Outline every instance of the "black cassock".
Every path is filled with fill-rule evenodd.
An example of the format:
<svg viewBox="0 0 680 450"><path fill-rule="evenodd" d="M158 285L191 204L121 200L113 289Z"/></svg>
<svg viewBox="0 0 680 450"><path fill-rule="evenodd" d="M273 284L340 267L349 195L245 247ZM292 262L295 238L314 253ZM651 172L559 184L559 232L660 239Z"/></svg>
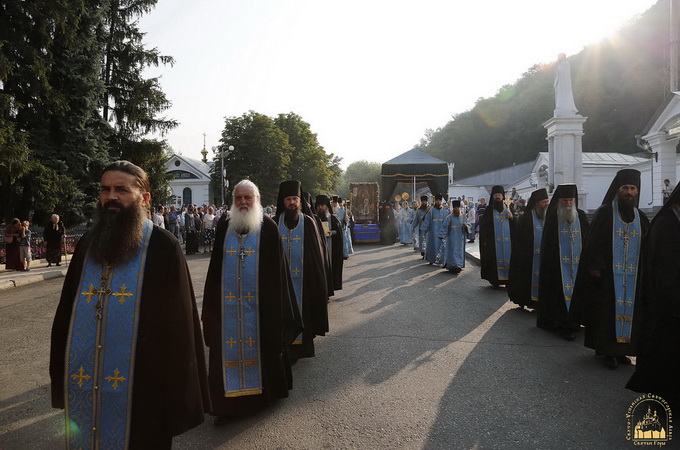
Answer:
<svg viewBox="0 0 680 450"><path fill-rule="evenodd" d="M130 437L130 448L158 448L160 444L202 423L206 412L210 410L203 343L193 288L184 256L176 238L167 231L154 226L149 244L140 303L137 347L135 356ZM52 407L64 409L64 385L65 353L73 303L78 293L86 252L86 239L82 238L79 243L68 270L53 325L50 361L50 373L52 390Z"/></svg>
<svg viewBox="0 0 680 450"><path fill-rule="evenodd" d="M526 306L530 308L536 308L537 304L531 297L534 242L534 234L533 209L527 210L516 222L515 232L512 236L511 249L511 259L509 272L508 289L508 295L511 301L521 306ZM541 259L545 253L541 252Z"/></svg>
<svg viewBox="0 0 680 450"><path fill-rule="evenodd" d="M224 398L222 347L221 328L222 330L221 294L223 250L226 232L229 224L229 220L220 221L216 230L215 244L206 279L202 313L203 329L206 344L209 348L209 377L210 395L213 407L211 414L221 416L239 416L255 412L270 403L273 399L287 397L292 385L292 373L289 361L288 347L302 330L302 323L295 299L295 296L277 226L271 218L264 216L260 239L259 270L258 286L259 290L259 309L263 394Z"/></svg>
<svg viewBox="0 0 680 450"><path fill-rule="evenodd" d="M640 302L636 299L633 316L633 323L631 339L629 343L617 343L615 328L615 300L613 272L612 268L613 260L613 222L613 208L611 203L605 203L597 210L590 226L586 243L582 250L578 273L572 299L571 307L582 308L583 314L583 321L586 326L584 345L589 348L596 350L596 355L617 356L629 355L634 357L637 347L637 319L640 313ZM639 211L642 236L646 234L649 225L649 221L644 213ZM602 274L601 279L590 275L590 270L599 270ZM638 283L641 270L638 270Z"/></svg>
<svg viewBox="0 0 680 450"><path fill-rule="evenodd" d="M641 299L644 315L640 321L640 334L635 373L628 383L627 388L638 392L655 394L664 398L670 405L674 413L680 405L680 222L671 209L665 209L656 216L645 241L646 249L643 259L642 292Z"/></svg>
<svg viewBox="0 0 680 450"><path fill-rule="evenodd" d="M344 260L343 251L343 234L339 219L334 215L330 215L331 219L331 231L336 231L336 233L331 236L331 240L332 246L330 254L331 269L333 281L333 287L334 291L342 290L342 277Z"/></svg>
<svg viewBox="0 0 680 450"><path fill-rule="evenodd" d="M317 231L315 219L307 215L300 214L300 217L304 217L303 280L303 300L301 313L304 327L302 344L290 345L290 356L291 360L303 357L314 357L314 347L313 340L315 336L322 336L329 331L328 312L328 296L323 248Z"/></svg>
<svg viewBox="0 0 680 450"><path fill-rule="evenodd" d="M481 278L487 280L493 285L506 284L506 281L499 281L498 276L496 258L495 240L493 216L493 206L489 205L486 209L484 214L480 222L479 238L479 242L481 265ZM514 241L515 225L514 219L506 219L509 223L510 234L511 238L511 245Z"/></svg>
<svg viewBox="0 0 680 450"><path fill-rule="evenodd" d="M549 330L560 329L564 331L574 331L579 329L582 322L582 306L572 301L568 312L565 304L560 256L559 237L559 226L557 216L557 210L548 211L544 227L541 248L541 257L539 287L539 299L537 307L537 326ZM580 224L581 248L583 250L589 226L586 213L578 209L578 219Z"/></svg>

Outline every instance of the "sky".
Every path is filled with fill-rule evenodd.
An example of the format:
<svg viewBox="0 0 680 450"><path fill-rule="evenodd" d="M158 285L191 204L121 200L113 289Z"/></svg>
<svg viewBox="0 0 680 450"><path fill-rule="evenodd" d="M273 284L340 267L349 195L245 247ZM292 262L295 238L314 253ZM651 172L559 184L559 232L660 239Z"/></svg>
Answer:
<svg viewBox="0 0 680 450"><path fill-rule="evenodd" d="M532 65L554 63L559 53L574 55L590 44L597 44L653 5L657 0L580 0L558 1L534 0L410 0L347 0L340 2L318 0L159 0L155 8L138 22L146 45L174 58L176 64L146 70L146 77L160 76L161 87L173 106L162 114L181 123L164 137L175 152L200 160L204 142L208 151L218 144L227 117L237 117L252 111L273 117L281 113L294 112L308 123L326 152L342 157L342 168L356 161L385 162L413 148L424 137L426 129L442 127L456 114L470 110L479 98L494 96L503 85L515 83Z"/></svg>

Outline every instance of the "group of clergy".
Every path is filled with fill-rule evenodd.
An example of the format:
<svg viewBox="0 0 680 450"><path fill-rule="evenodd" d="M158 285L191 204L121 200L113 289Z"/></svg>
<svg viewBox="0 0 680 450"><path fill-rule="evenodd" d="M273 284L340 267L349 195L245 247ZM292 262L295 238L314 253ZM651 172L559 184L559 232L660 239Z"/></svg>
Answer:
<svg viewBox="0 0 680 450"><path fill-rule="evenodd" d="M397 205L395 215L398 219L400 242L405 245L413 245L413 249L420 252L422 258L430 264L440 266L455 274L460 273L465 266L465 242L472 232L472 226L469 222L463 206L460 200L451 200L450 207L444 200L442 194L434 194L434 204L429 205L429 197L425 195L420 197L420 204L414 201L413 208L408 208L407 202L403 202L403 207Z"/></svg>
<svg viewBox="0 0 680 450"><path fill-rule="evenodd" d="M590 224L584 211L578 208L578 187L573 184L558 185L550 200L545 189L536 190L531 195L524 213L515 221L505 203L503 186L493 186L491 203L481 219L480 230L481 277L496 287L506 285L509 299L522 307L536 310L537 327L560 333L566 340L574 341L576 332L585 327L585 346L594 350L609 368L616 369L619 364L631 364L630 356L637 356L636 371L626 387L635 391L660 395L670 404L680 406L680 259L680 194L677 189L651 222L639 208L640 172L633 169L623 169L617 173Z"/></svg>
<svg viewBox="0 0 680 450"><path fill-rule="evenodd" d="M200 320L188 266L176 237L145 218L151 199L149 177L141 168L127 161L118 161L106 167L101 176L98 209L90 231L79 241L67 274L52 328L50 363L52 406L65 410L65 435L67 448L172 448L172 438L202 423L206 412L216 416L215 425L226 423L231 418L259 411L275 398L287 397L292 385L292 364L299 358L314 356L314 338L328 332L328 299L342 288L343 230L327 195L317 195L313 211L310 194L302 193L299 181L281 182L277 215L272 219L264 214L257 185L246 179L235 185L230 215L223 215L216 228L216 239L207 274ZM204 344L210 349L206 368Z"/></svg>

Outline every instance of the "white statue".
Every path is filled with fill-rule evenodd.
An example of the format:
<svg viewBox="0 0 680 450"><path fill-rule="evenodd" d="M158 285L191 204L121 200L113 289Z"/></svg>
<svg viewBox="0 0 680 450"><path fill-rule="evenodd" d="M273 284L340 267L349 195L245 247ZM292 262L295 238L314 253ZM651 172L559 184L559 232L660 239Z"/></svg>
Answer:
<svg viewBox="0 0 680 450"><path fill-rule="evenodd" d="M554 115L555 117L566 116L574 116L577 112L573 97L570 67L565 54L561 52L558 56L558 61L556 65L554 85L555 91L555 106Z"/></svg>

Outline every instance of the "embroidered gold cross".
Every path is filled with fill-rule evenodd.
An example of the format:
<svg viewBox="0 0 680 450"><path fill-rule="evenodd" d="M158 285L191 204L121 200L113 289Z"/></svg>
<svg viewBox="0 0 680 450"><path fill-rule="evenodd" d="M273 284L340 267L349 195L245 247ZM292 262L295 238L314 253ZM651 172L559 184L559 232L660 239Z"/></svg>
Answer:
<svg viewBox="0 0 680 450"><path fill-rule="evenodd" d="M230 247L230 249L225 252L228 254L230 255L228 256L232 256L238 252L232 248L234 247Z"/></svg>
<svg viewBox="0 0 680 450"><path fill-rule="evenodd" d="M126 299L126 297L131 297L134 295L131 293L126 291L126 288L127 289L125 285L121 285L120 290L121 291L111 294L115 297L118 297L118 300L121 306L123 305Z"/></svg>
<svg viewBox="0 0 680 450"><path fill-rule="evenodd" d="M628 270L632 272L633 271L635 270L635 267L632 263L628 266Z"/></svg>
<svg viewBox="0 0 680 450"><path fill-rule="evenodd" d="M228 303L232 303L233 299L234 299L237 297L233 295L232 292L229 292L229 295L226 295L225 298L226 299L230 302Z"/></svg>
<svg viewBox="0 0 680 450"><path fill-rule="evenodd" d="M620 270L624 267L619 263L616 264L618 265L614 266L619 270Z"/></svg>
<svg viewBox="0 0 680 450"><path fill-rule="evenodd" d="M84 370L82 366L81 366L79 370L78 374L72 374L71 377L72 379L77 380L77 382L78 386L82 388L83 384L83 380L88 380L92 377L91 376L84 374Z"/></svg>
<svg viewBox="0 0 680 450"><path fill-rule="evenodd" d="M297 242L301 240L302 239L298 236L297 236L293 238L293 241Z"/></svg>
<svg viewBox="0 0 680 450"><path fill-rule="evenodd" d="M246 344L247 342L252 349L253 345L254 344L258 341L255 341L252 337L251 335L248 340L247 339Z"/></svg>
<svg viewBox="0 0 680 450"><path fill-rule="evenodd" d="M117 389L119 381L121 383L127 380L126 379L125 377L120 376L120 371L116 368L113 373L114 376L108 376L104 379L109 382L113 382L112 385L115 391L116 388Z"/></svg>
<svg viewBox="0 0 680 450"><path fill-rule="evenodd" d="M233 345L237 344L237 340L236 342L233 337L232 338L231 336L229 341L225 341L227 342L225 343L230 345L230 348L233 348Z"/></svg>
<svg viewBox="0 0 680 450"><path fill-rule="evenodd" d="M244 298L249 302L254 298L256 297L252 296L250 292L248 292L248 293Z"/></svg>
<svg viewBox="0 0 680 450"><path fill-rule="evenodd" d="M292 273L297 276L301 271L300 269L296 268L290 271L292 272Z"/></svg>
<svg viewBox="0 0 680 450"><path fill-rule="evenodd" d="M243 252L247 255L245 256L253 256L251 255L255 253L255 250L252 250L249 246L248 250L246 250Z"/></svg>
<svg viewBox="0 0 680 450"><path fill-rule="evenodd" d="M88 304L91 302L93 294L94 295L101 295L100 291L94 291L94 287L93 284L90 284L89 289L89 291L84 291L80 294L87 297L86 300Z"/></svg>

